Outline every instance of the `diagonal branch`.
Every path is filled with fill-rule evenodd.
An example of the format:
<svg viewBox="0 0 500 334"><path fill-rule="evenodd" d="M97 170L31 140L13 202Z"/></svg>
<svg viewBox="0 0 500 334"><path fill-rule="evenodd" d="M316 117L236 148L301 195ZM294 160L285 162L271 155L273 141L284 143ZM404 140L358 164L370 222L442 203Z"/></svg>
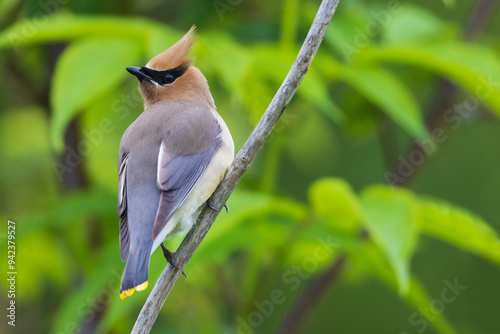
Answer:
<svg viewBox="0 0 500 334"><path fill-rule="evenodd" d="M342 253L323 274L311 281L309 285L302 290L297 299L297 300L288 311L286 315L282 320L280 326L276 332L278 334L291 334L302 333L311 313L314 312L318 304L327 292L327 290L339 280L341 272L345 266L347 259L346 255Z"/></svg>
<svg viewBox="0 0 500 334"><path fill-rule="evenodd" d="M211 202L214 207L221 208L227 200L249 167L269 136L273 128L292 98L306 73L317 51L336 8L339 0L323 0L305 40L291 69L256 127L243 147L237 154L224 179L211 197ZM132 333L149 333L157 317L173 286L180 275L184 267L196 250L207 233L219 213L205 206L200 215L197 223L185 237L174 256L174 260L181 270L174 269L169 263L152 290L135 323Z"/></svg>

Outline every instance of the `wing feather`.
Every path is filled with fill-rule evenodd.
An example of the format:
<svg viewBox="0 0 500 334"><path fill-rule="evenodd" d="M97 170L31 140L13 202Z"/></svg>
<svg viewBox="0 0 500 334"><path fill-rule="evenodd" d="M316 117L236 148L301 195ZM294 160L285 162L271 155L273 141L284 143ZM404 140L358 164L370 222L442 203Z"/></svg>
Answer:
<svg viewBox="0 0 500 334"><path fill-rule="evenodd" d="M119 183L118 202L118 206L117 211L119 218L120 242L120 249L121 259L124 263L126 261L129 253L130 240L128 223L127 214L127 195L126 176L128 157L128 155L124 155L121 162L119 166Z"/></svg>
<svg viewBox="0 0 500 334"><path fill-rule="evenodd" d="M155 239L179 207L187 197L200 177L206 169L211 160L221 143L220 137L216 136L212 146L207 150L201 153L171 157L167 152L166 145L162 143L159 154L158 165L157 186L162 191L158 210L153 231L153 239Z"/></svg>

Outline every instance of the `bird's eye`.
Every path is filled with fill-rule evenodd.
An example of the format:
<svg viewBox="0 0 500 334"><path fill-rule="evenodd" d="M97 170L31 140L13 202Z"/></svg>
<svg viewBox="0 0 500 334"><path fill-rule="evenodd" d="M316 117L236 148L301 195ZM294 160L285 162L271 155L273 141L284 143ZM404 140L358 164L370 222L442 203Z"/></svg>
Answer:
<svg viewBox="0 0 500 334"><path fill-rule="evenodd" d="M166 84L170 84L174 82L176 78L171 74L166 74L164 78Z"/></svg>

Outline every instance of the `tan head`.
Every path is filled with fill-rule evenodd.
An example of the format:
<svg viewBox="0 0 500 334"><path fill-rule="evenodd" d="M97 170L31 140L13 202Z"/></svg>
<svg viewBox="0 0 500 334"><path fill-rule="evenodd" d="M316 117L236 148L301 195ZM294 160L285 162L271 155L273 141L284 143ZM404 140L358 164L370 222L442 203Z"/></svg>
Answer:
<svg viewBox="0 0 500 334"><path fill-rule="evenodd" d="M193 26L182 38L171 47L150 60L144 67L127 67L128 71L139 79L139 89L144 100L146 106L159 102L184 99L187 100L195 100L200 103L214 107L214 103L205 78L201 72L195 67L191 65L192 60L189 55L194 39L195 26Z"/></svg>

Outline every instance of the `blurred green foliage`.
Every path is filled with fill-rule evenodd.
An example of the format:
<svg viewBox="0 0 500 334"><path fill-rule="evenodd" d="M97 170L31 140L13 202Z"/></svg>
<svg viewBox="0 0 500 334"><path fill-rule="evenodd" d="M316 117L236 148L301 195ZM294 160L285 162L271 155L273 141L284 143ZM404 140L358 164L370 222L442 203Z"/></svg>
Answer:
<svg viewBox="0 0 500 334"><path fill-rule="evenodd" d="M498 333L500 242L500 216L497 209L500 131L500 76L498 12L483 10L489 1L431 2L341 0L317 57L270 139L228 202L230 214L221 214L186 269L189 279L179 279L153 329L153 333L268 333L278 331L288 311L301 303L300 293L310 293L309 286L320 285L320 303L306 304L307 316L300 329L305 333ZM166 1L8 1L0 3L0 62L2 66L0 95L1 219L16 221L17 328L26 333L124 333L130 331L149 290L122 301L117 297L123 264L119 261L116 164L119 141L124 130L143 111L136 81L125 73L125 66L140 66L171 45L195 23L200 33L193 50L196 65L206 75L219 110L229 127L239 150L287 74L317 9L320 1ZM346 259L336 285L319 281L339 259ZM153 284L166 264L161 254L153 254L149 275ZM7 259L6 229L0 233L2 259ZM2 279L0 301L7 301L7 282ZM167 242L172 250L181 242L177 239Z"/></svg>

